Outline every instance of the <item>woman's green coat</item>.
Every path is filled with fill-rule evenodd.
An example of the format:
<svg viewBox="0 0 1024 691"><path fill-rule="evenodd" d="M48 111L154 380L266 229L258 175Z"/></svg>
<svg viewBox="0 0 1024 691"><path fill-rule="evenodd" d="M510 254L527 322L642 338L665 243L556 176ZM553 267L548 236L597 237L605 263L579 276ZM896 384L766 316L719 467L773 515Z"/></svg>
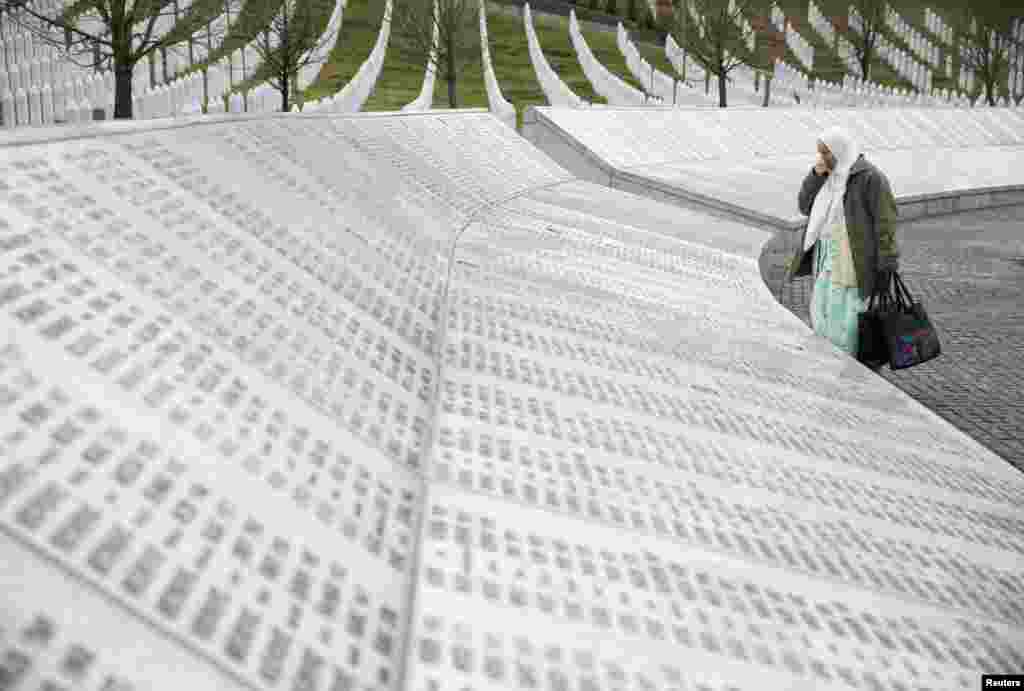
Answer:
<svg viewBox="0 0 1024 691"><path fill-rule="evenodd" d="M849 235L851 251L859 287L865 299L874 292L876 273L881 270L897 271L900 252L895 237L895 226L898 214L896 203L888 180L882 172L861 155L851 168L847 184L844 207L846 224ZM810 215L814 200L827 179L827 175L818 175L812 168L803 182L798 199L799 211L806 216ZM814 245L806 252L802 251L806 226L800 237L800 245L788 268L790 277L811 275Z"/></svg>

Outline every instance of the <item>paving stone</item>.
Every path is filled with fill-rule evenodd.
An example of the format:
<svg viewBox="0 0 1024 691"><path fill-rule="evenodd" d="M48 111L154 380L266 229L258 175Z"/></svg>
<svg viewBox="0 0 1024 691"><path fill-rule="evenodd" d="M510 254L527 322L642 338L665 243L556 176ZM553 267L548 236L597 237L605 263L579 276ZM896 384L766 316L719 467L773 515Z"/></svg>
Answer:
<svg viewBox="0 0 1024 691"><path fill-rule="evenodd" d="M943 355L929 363L902 371L880 370L882 376L1024 472L1024 314L1021 309L1024 298L1024 233L1024 206L1012 206L909 221L899 226L898 239L902 253L901 272L912 294L922 300L942 339ZM809 305L812 282L808 276L783 285L780 281L785 252L768 252L767 280L781 302L809 325Z"/></svg>

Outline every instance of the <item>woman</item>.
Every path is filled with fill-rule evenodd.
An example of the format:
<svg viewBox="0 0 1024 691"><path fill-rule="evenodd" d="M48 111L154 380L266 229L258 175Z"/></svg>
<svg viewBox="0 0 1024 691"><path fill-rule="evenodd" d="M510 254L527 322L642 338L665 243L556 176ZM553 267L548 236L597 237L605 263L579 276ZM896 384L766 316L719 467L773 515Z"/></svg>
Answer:
<svg viewBox="0 0 1024 691"><path fill-rule="evenodd" d="M802 245L789 268L791 277L815 274L810 310L812 327L816 334L828 339L837 347L855 358L858 351L858 316L865 311L875 285L889 286L890 272L898 270L899 250L895 240L895 223L898 212L888 179L880 170L866 160L849 134L840 128L830 128L817 141L818 160L803 182L798 199L799 211L809 218Z"/></svg>

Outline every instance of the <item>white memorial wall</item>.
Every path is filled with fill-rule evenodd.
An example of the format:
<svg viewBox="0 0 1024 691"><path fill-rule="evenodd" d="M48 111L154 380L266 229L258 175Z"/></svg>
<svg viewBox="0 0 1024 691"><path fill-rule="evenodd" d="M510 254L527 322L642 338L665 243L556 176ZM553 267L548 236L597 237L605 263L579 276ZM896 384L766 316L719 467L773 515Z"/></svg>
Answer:
<svg viewBox="0 0 1024 691"><path fill-rule="evenodd" d="M323 102L320 106L328 111L351 113L358 112L372 93L382 70L390 36L393 0L386 0L385 11L375 45L367 59L362 63L356 73L340 91Z"/></svg>
<svg viewBox="0 0 1024 691"><path fill-rule="evenodd" d="M490 53L490 47L487 24L486 0L480 0L479 10L481 43L483 71L490 112L513 129L517 128L517 114L514 105L504 98L494 71Z"/></svg>
<svg viewBox="0 0 1024 691"><path fill-rule="evenodd" d="M570 12L569 27L569 34L579 63L594 91L612 105L643 105L649 101L660 100L655 96L650 96L628 84L620 78L609 71L594 55L582 34L573 8Z"/></svg>
<svg viewBox="0 0 1024 691"><path fill-rule="evenodd" d="M553 106L579 108L587 105L559 76L550 65L544 55L535 31L529 4L523 5L523 18L529 53L537 80L549 104Z"/></svg>
<svg viewBox="0 0 1024 691"><path fill-rule="evenodd" d="M658 70L643 57L628 36L621 22L618 22L616 33L616 40L617 46L625 61L629 71L634 78L643 85L648 92L658 97L663 103L675 105L683 101L684 96L680 92L681 88L684 92L691 90L685 84Z"/></svg>
<svg viewBox="0 0 1024 691"><path fill-rule="evenodd" d="M771 233L577 181L486 112L337 118L304 115L238 119L21 143L0 160L0 616L0 660L8 686L177 689L524 689L934 688L971 691L982 673L1024 668L1024 518L1021 473L816 336L771 297L759 274L756 255ZM719 111L705 115L702 133L718 134ZM567 116L621 110L557 110Z"/></svg>
<svg viewBox="0 0 1024 691"><path fill-rule="evenodd" d="M679 76L686 79L689 82L696 81L703 82L705 78L705 70L694 60L686 55L685 51L681 48L670 34L666 36L665 47L666 58L676 71Z"/></svg>
<svg viewBox="0 0 1024 691"><path fill-rule="evenodd" d="M314 49L302 59L307 62L299 72L297 85L299 90L303 91L315 81L323 65L327 61L339 38L345 8L348 0L336 0L333 10L323 31L314 44Z"/></svg>

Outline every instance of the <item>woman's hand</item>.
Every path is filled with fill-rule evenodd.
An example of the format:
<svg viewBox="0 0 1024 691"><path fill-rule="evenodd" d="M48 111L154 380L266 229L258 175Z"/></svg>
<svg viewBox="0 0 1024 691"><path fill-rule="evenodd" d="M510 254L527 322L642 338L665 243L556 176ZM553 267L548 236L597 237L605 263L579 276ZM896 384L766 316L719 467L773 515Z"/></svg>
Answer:
<svg viewBox="0 0 1024 691"><path fill-rule="evenodd" d="M820 176L828 174L829 170L828 166L821 156L819 155L816 160L814 168L815 173Z"/></svg>

